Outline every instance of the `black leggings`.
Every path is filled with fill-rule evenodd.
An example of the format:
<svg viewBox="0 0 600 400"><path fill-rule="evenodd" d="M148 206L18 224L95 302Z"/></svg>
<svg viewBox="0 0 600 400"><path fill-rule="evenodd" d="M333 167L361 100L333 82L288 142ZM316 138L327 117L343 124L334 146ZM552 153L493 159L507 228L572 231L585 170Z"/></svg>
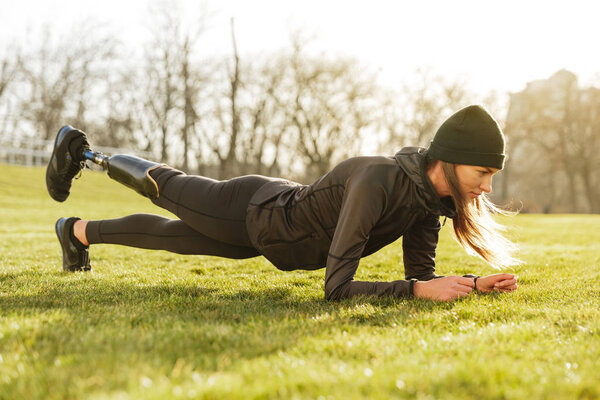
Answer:
<svg viewBox="0 0 600 400"><path fill-rule="evenodd" d="M148 249L158 249L183 254L209 255L240 259L258 256L259 252L251 245L246 228L246 212L250 199L260 187L273 179L257 175L250 175L223 181L219 181L199 176L191 176L169 167L159 167L149 173L157 183L160 197L151 202L173 213L180 219L175 220L152 214L135 214L121 218L88 222L86 233L89 244L108 243Z"/></svg>

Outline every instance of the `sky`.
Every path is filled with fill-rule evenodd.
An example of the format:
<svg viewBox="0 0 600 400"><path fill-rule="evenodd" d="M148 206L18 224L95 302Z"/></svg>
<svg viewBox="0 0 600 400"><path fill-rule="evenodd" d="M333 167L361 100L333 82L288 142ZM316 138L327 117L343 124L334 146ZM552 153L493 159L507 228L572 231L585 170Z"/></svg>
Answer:
<svg viewBox="0 0 600 400"><path fill-rule="evenodd" d="M234 16L238 48L242 57L276 50L287 45L290 29L300 29L314 37L312 46L322 52L355 57L380 74L381 80L392 86L400 85L412 76L417 68L424 67L442 75L465 80L475 92L485 93L491 90L510 92L522 90L528 81L547 78L563 67L577 74L582 84L600 83L600 25L597 19L600 9L596 1L509 0L495 1L455 0L451 1L433 0L410 1L394 0L343 1L335 0L214 0L206 5L210 13L207 29L201 38L203 51L209 56L231 53L229 19ZM46 24L59 34L79 21L92 19L108 26L121 41L132 46L140 45L148 34L149 7L155 0L1 0L0 43L19 43L28 31L35 31ZM180 5L191 24L199 15L199 1L181 0Z"/></svg>

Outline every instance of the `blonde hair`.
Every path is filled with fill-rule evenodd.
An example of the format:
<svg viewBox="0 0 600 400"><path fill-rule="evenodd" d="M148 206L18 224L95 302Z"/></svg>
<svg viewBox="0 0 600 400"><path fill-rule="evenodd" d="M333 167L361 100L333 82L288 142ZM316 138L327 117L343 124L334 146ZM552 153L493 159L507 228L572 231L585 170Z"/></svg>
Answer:
<svg viewBox="0 0 600 400"><path fill-rule="evenodd" d="M495 268L506 267L522 263L511 255L517 250L517 246L502 235L505 227L494 220L493 215L499 214L504 215L513 215L517 213L501 209L495 205L483 194L472 200L467 199L462 195L455 169L456 164L441 161L442 169L446 178L456 209L456 215L452 220L454 236L457 241L469 254L478 256Z"/></svg>

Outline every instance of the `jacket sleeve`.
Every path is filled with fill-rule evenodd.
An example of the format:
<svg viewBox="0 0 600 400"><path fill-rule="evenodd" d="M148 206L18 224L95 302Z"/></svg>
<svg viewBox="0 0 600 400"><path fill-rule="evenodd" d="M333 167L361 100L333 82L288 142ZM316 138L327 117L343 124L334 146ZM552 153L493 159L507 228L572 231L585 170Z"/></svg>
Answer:
<svg viewBox="0 0 600 400"><path fill-rule="evenodd" d="M415 279L424 281L442 277L435 274L435 259L439 233L441 226L439 221L439 217L429 213L423 220L414 224L403 236L403 257L406 279Z"/></svg>
<svg viewBox="0 0 600 400"><path fill-rule="evenodd" d="M395 297L412 297L412 282L401 280L390 282L362 282L353 280L362 254L369 237L370 232L382 215L387 205L388 196L382 185L375 183L365 174L359 173L358 176L350 177L346 183L340 214L327 259L325 281L325 296L327 300L338 300L359 295L390 296Z"/></svg>

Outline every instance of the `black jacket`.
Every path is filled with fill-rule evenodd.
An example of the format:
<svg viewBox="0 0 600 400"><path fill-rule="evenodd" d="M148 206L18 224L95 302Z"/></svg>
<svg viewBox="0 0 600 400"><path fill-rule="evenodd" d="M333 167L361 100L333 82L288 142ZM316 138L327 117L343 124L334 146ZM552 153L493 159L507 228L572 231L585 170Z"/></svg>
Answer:
<svg viewBox="0 0 600 400"><path fill-rule="evenodd" d="M252 198L248 210L246 222L249 235L254 247L277 267L282 270L326 268L325 295L327 299L341 299L361 294L383 296L412 297L410 279L427 280L435 278L435 253L440 227L439 216L455 217L455 209L451 198L439 198L426 173L425 148L406 147L392 157L356 157L344 161L311 185L303 185L283 180L276 180L263 186ZM360 259L397 240L403 235L403 255L406 279L389 282L361 282L353 280Z"/></svg>

